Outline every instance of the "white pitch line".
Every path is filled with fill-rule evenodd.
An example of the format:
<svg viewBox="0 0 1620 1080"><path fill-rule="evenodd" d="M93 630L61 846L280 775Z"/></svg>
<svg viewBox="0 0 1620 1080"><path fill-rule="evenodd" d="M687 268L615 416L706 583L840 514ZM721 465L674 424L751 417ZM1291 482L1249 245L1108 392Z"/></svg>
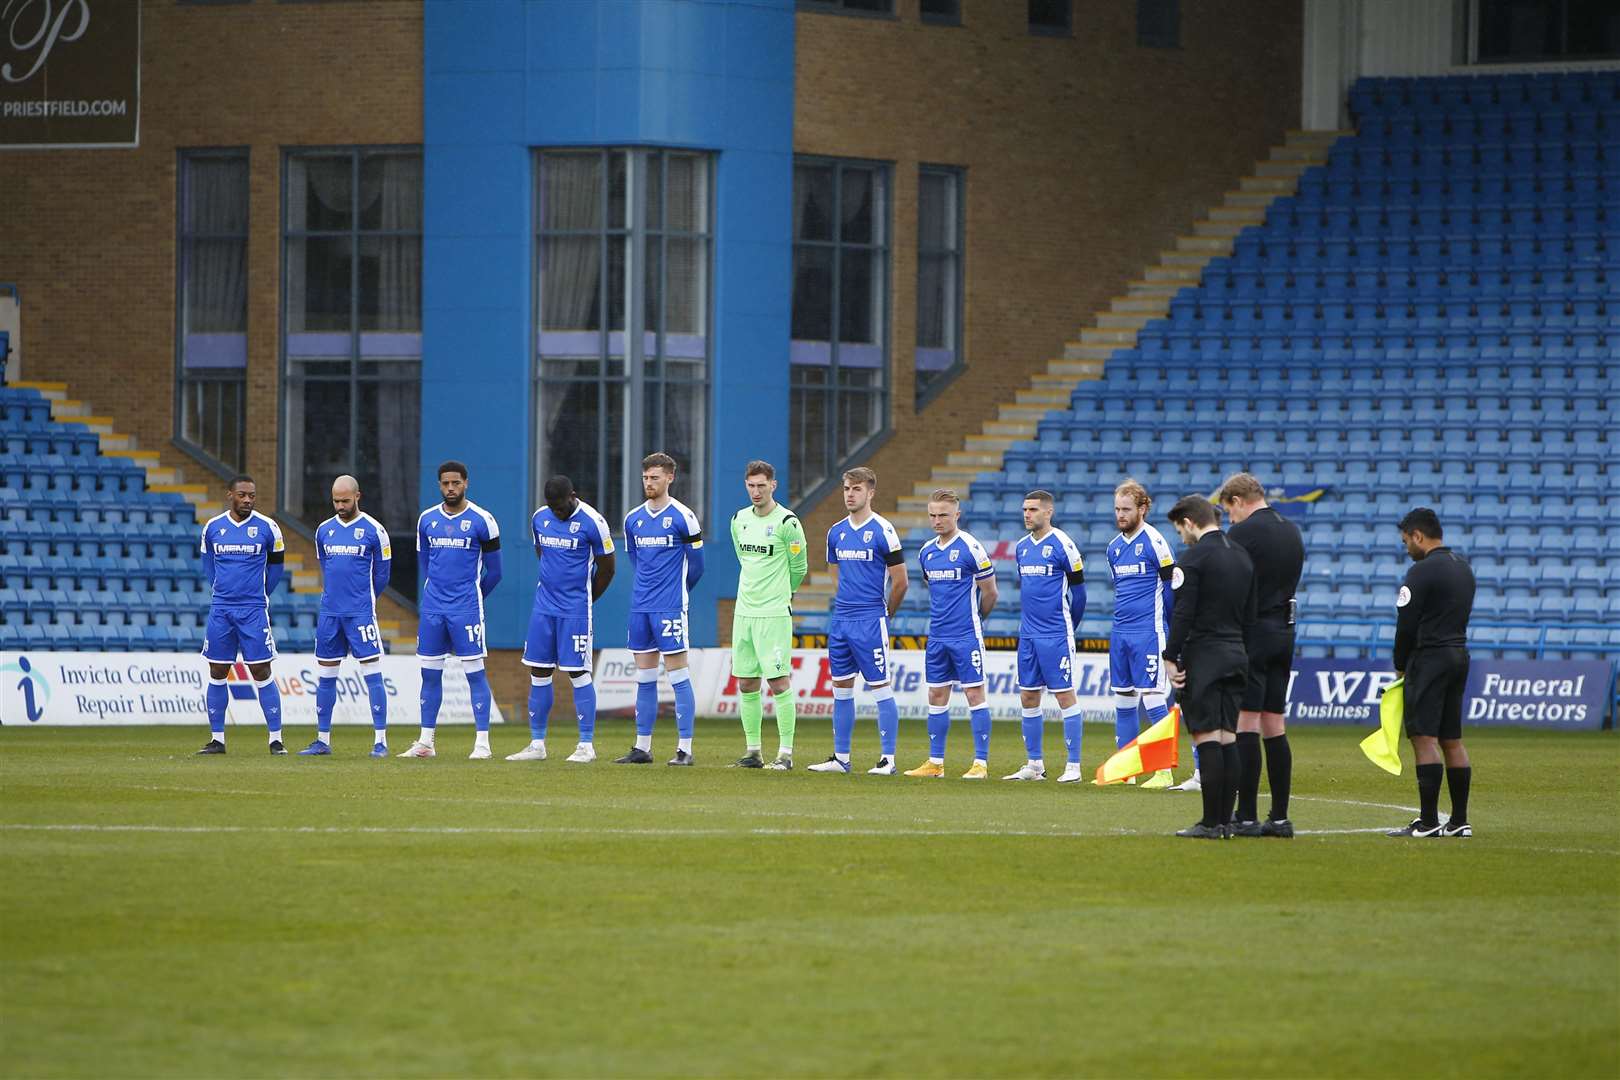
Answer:
<svg viewBox="0 0 1620 1080"><path fill-rule="evenodd" d="M1383 809L1401 811L1409 813L1421 813L1420 808L1400 805L1333 798L1295 795L1290 795L1291 801L1317 802L1359 807ZM1269 800L1271 796L1267 795L1263 796Z"/></svg>
<svg viewBox="0 0 1620 1080"><path fill-rule="evenodd" d="M921 829L839 828L830 829L738 828L691 829L640 827L365 826L267 826L53 823L0 823L0 832L93 833L132 833L198 835L243 834L321 835L481 835L695 837L758 837L781 838L849 837L901 838L910 837L1003 837L1071 839L1115 837L1154 837L1168 834L1140 830L1118 829L1092 831L1066 830ZM1471 841L1467 845L1537 853L1620 857L1620 850L1575 848L1548 848L1531 845L1500 845ZM1363 835L1386 832L1381 827L1299 830L1297 836Z"/></svg>
<svg viewBox="0 0 1620 1080"><path fill-rule="evenodd" d="M121 824L44 824L0 823L0 831L114 833L359 835L603 835L669 837L743 836L796 837L846 836L895 837L926 836L947 837L1001 837L1080 838L1126 835L1158 835L1153 833L1128 830L1075 831L1071 830L923 829L845 828L816 829L756 828L558 827L487 826L204 826Z"/></svg>

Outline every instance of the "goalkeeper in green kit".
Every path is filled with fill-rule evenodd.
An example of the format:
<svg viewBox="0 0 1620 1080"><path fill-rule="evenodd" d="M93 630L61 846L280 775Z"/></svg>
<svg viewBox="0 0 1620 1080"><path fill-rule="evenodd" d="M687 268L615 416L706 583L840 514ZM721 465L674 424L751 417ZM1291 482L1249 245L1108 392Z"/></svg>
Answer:
<svg viewBox="0 0 1620 1080"><path fill-rule="evenodd" d="M808 562L803 528L796 516L773 500L776 483L774 466L756 459L745 467L745 484L752 504L735 513L729 526L740 569L732 632L732 670L739 687L739 710L746 740L746 753L733 767L791 770L796 714L791 679L792 624L791 597L807 576ZM762 679L768 682L773 698L780 745L776 759L767 765L761 757Z"/></svg>

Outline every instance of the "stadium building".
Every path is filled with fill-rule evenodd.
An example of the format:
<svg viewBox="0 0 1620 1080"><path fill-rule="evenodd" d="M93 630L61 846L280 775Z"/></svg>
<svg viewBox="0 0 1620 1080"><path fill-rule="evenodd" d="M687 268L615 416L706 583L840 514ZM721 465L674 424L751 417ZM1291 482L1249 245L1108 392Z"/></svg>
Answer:
<svg viewBox="0 0 1620 1080"><path fill-rule="evenodd" d="M1185 5L1172 0L602 0L345 0L82 0L83 31L65 23L14 53L0 99L0 326L8 341L0 489L0 648L196 649L206 597L194 556L196 523L217 512L223 476L247 470L288 537L291 590L273 609L283 650L310 648L318 587L309 540L336 474L352 471L397 544L386 626L396 652L411 647L416 579L407 535L446 457L469 463L472 496L518 538L548 476L564 472L615 527L638 500L641 455L665 449L682 465L675 493L721 539L749 458L774 461L813 542L843 513L837 479L856 463L878 470L879 504L915 546L925 492L944 485L964 493L964 524L1006 559L1028 487L1057 491L1060 523L1096 559L1114 531L1107 502L1122 476L1143 478L1160 506L1247 468L1297 504L1311 557L1301 595L1305 653L1387 650L1402 556L1392 526L1407 506L1429 503L1458 531L1482 579L1477 644L1506 656L1612 656L1620 644L1612 432L1620 287L1620 30L1614 17L1513 22L1495 2L1403 4L1358 0ZM723 644L737 568L722 538L691 604L693 644ZM520 649L536 571L519 549L487 611L491 647ZM598 646L618 645L629 590L614 586L597 607ZM800 630L821 630L829 589L813 572ZM895 630L920 633L927 599L915 589ZM1017 590L1007 588L990 634L1016 627ZM1107 590L1096 587L1086 630L1106 635Z"/></svg>

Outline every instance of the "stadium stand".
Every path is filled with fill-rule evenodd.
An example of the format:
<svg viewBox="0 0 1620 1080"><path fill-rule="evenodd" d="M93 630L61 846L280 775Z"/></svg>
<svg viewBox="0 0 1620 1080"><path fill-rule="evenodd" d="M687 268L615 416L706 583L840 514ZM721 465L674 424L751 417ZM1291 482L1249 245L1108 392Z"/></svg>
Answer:
<svg viewBox="0 0 1620 1080"><path fill-rule="evenodd" d="M1358 131L1335 141L1324 165L1305 170L1293 195L1271 201L1263 224L1242 230L1227 256L1209 260L1197 285L1177 292L1165 318L1152 321L1108 360L1101 379L1079 383L1066 411L1049 413L1032 439L1006 450L1001 470L974 478L962 521L998 557L1010 560L1022 494L1037 486L1059 494L1058 524L1076 539L1091 566L1085 634L1106 635L1113 605L1100 554L1115 533L1109 509L1116 480L1134 474L1156 495L1155 524L1177 495L1215 489L1226 474L1247 469L1275 488L1304 530L1309 558L1301 591L1301 647L1306 656L1387 648L1393 634L1393 595L1407 562L1393 525L1411 505L1432 505L1481 579L1472 639L1480 655L1570 657L1620 653L1620 542L1611 526L1620 477L1612 428L1620 391L1612 356L1620 346L1620 72L1361 80L1349 96ZM1017 632L1017 576L1003 572L1001 601L985 629L991 635ZM926 590L913 587L892 629L901 634L926 632ZM931 534L911 527L904 537L911 552ZM804 632L820 631L824 613L800 620Z"/></svg>
<svg viewBox="0 0 1620 1080"><path fill-rule="evenodd" d="M52 403L35 387L0 386L0 648L75 650L198 650L209 598L197 554L197 508L181 494L148 490L146 471L128 457L102 454L98 435L81 422L52 420ZM274 599L271 612L279 648L290 651L312 651L319 592L286 591Z"/></svg>

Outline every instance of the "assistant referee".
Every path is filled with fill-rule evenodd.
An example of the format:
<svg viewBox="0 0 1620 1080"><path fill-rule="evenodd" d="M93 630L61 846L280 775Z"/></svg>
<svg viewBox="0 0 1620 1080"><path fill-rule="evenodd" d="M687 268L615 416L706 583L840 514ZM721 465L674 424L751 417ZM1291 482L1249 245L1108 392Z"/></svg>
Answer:
<svg viewBox="0 0 1620 1080"><path fill-rule="evenodd" d="M1232 831L1235 836L1291 838L1295 832L1288 815L1292 759L1285 728L1285 709L1295 647L1295 598L1305 556L1300 528L1268 504L1262 484L1251 474L1242 471L1226 479L1215 500L1232 522L1228 538L1248 552L1254 565L1257 615L1244 641L1250 668L1238 718L1236 746L1240 767L1236 807ZM1260 777L1262 736L1271 801L1266 821L1258 821L1257 801Z"/></svg>
<svg viewBox="0 0 1620 1080"><path fill-rule="evenodd" d="M1469 563L1443 543L1443 529L1433 509L1416 507L1398 525L1407 551L1413 561L1397 596L1397 620L1393 662L1398 677L1405 677L1405 728L1414 750L1420 805L1420 818L1387 834L1394 837L1470 837L1472 833L1467 814L1472 768L1462 740L1462 703L1469 667L1466 634L1477 584ZM1438 804L1442 774L1448 783L1452 805L1451 817L1443 826L1438 819Z"/></svg>
<svg viewBox="0 0 1620 1080"><path fill-rule="evenodd" d="M1193 742L1202 780L1203 816L1198 823L1175 834L1185 838L1224 839L1230 834L1231 813L1239 772L1235 742L1239 704L1248 677L1248 661L1244 643L1245 632L1254 620L1254 566L1247 552L1220 531L1215 507L1203 496L1185 496L1172 507L1168 518L1187 547L1172 570L1171 584L1175 594L1173 616L1163 658L1170 681L1178 690L1183 720Z"/></svg>

